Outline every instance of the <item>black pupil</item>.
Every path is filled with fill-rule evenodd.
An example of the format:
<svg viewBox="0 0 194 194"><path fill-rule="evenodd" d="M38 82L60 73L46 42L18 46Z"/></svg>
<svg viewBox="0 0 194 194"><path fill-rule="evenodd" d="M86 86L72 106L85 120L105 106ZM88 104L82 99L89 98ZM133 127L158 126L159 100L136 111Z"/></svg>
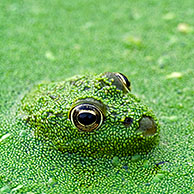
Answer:
<svg viewBox="0 0 194 194"><path fill-rule="evenodd" d="M96 115L86 112L84 113L80 113L78 116L78 120L81 124L85 125L89 125L93 124L96 120Z"/></svg>

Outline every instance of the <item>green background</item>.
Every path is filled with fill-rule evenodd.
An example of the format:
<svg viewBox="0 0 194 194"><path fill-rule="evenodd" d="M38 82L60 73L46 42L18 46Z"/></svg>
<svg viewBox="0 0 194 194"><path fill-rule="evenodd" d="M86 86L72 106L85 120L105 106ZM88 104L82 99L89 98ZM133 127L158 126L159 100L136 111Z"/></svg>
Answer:
<svg viewBox="0 0 194 194"><path fill-rule="evenodd" d="M135 191L150 193L190 193L194 192L193 178L194 168L194 123L193 119L194 111L194 57L194 5L193 0L183 0L167 1L150 0L124 1L119 0L113 1L104 0L93 1L77 0L73 1L45 0L40 1L28 0L3 0L0 4L0 119L3 120L16 111L13 107L24 93L35 84L45 81L59 81L78 74L110 72L121 72L127 76L132 84L132 92L138 96L150 107L154 110L161 124L161 138L159 147L161 151L154 151L152 157L160 155L156 162L167 161L172 172L167 178L163 178L149 188L143 189L139 188ZM1 122L1 137L10 130L5 123ZM186 30L181 30L178 26L182 23L186 25ZM131 186L134 190L137 184ZM102 190L97 186L96 191ZM179 72L177 76L172 72ZM119 191L125 193L125 189Z"/></svg>

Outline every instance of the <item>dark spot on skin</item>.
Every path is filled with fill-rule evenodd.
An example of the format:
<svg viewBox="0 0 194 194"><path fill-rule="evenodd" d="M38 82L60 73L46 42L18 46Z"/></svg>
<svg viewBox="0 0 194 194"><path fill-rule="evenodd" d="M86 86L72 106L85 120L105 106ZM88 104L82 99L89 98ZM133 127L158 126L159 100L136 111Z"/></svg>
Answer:
<svg viewBox="0 0 194 194"><path fill-rule="evenodd" d="M54 100L55 99L58 97L51 95L49 95L50 98Z"/></svg>
<svg viewBox="0 0 194 194"><path fill-rule="evenodd" d="M30 117L27 117L25 124L26 124L30 121Z"/></svg>
<svg viewBox="0 0 194 194"><path fill-rule="evenodd" d="M127 165L122 167L125 169L128 169L128 166Z"/></svg>
<svg viewBox="0 0 194 194"><path fill-rule="evenodd" d="M126 127L128 127L133 123L133 119L129 117L126 117L123 123Z"/></svg>
<svg viewBox="0 0 194 194"><path fill-rule="evenodd" d="M170 162L168 161L162 161L158 163L155 163L154 168L153 167L152 173L156 173L161 169L163 164L168 163Z"/></svg>
<svg viewBox="0 0 194 194"><path fill-rule="evenodd" d="M63 114L62 113L58 113L57 112L56 117L58 117L62 118L63 116Z"/></svg>
<svg viewBox="0 0 194 194"><path fill-rule="evenodd" d="M45 116L49 117L53 115L53 112L46 112L47 115Z"/></svg>
<svg viewBox="0 0 194 194"><path fill-rule="evenodd" d="M155 164L157 167L162 164L169 162L170 161L163 161Z"/></svg>
<svg viewBox="0 0 194 194"><path fill-rule="evenodd" d="M129 168L126 164L125 166L124 164L123 168L123 170L124 168L127 173Z"/></svg>
<svg viewBox="0 0 194 194"><path fill-rule="evenodd" d="M137 132L142 132L144 136L150 136L154 135L157 131L157 127L154 121L151 117L145 116L143 116L141 120L139 122L139 130L138 128Z"/></svg>
<svg viewBox="0 0 194 194"><path fill-rule="evenodd" d="M112 117L113 116L117 116L118 114L116 111L115 112L111 112Z"/></svg>
<svg viewBox="0 0 194 194"><path fill-rule="evenodd" d="M89 88L91 87L85 86L84 89L84 91L91 89Z"/></svg>

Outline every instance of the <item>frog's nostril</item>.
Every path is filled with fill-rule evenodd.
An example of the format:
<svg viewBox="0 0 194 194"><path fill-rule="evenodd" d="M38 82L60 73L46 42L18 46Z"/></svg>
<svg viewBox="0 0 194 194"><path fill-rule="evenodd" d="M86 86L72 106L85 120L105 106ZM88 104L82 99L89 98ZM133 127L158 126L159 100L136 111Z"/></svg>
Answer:
<svg viewBox="0 0 194 194"><path fill-rule="evenodd" d="M129 117L126 117L123 123L126 127L128 127L133 123L133 119Z"/></svg>
<svg viewBox="0 0 194 194"><path fill-rule="evenodd" d="M139 127L138 132L142 132L144 136L150 136L154 135L157 131L157 127L155 121L154 122L153 118L147 116L143 116L139 122Z"/></svg>

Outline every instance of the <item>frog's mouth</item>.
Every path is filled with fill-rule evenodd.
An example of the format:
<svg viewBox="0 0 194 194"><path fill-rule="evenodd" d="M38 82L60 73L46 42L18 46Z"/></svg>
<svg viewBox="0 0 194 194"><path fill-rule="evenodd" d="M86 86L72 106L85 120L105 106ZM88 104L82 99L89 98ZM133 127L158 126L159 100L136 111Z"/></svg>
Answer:
<svg viewBox="0 0 194 194"><path fill-rule="evenodd" d="M153 118L149 116L143 116L139 121L139 127L137 131L137 132L141 132L144 136L152 136L156 134L157 132L157 125Z"/></svg>

